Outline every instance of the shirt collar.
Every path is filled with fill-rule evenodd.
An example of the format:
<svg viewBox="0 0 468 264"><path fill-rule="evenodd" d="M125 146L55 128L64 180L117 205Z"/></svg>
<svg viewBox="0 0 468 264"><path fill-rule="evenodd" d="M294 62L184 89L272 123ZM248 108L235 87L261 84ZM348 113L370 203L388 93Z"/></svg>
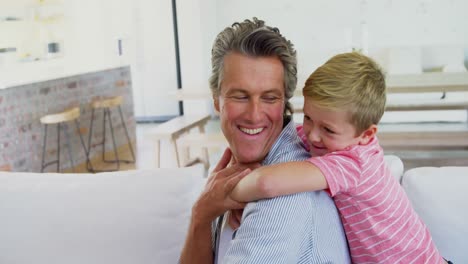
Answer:
<svg viewBox="0 0 468 264"><path fill-rule="evenodd" d="M296 128L291 116L287 116L284 120L284 124L285 124L282 131L273 145L265 158L262 162L262 166L265 165L271 164L276 158L276 157L278 150L282 148L286 144L288 144L288 141L286 139L290 138L296 135Z"/></svg>

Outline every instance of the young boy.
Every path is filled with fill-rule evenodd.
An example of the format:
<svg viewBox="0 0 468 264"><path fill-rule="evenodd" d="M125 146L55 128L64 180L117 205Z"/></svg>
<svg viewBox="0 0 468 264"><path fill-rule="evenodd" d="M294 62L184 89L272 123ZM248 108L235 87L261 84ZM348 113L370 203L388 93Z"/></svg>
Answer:
<svg viewBox="0 0 468 264"><path fill-rule="evenodd" d="M369 58L358 53L345 53L333 57L311 75L306 82L303 90L304 100L304 125L298 127L298 132L313 157L304 162L291 162L262 167L243 178L231 194L234 199L240 201L249 201L302 192L321 190L327 190L332 197L339 211L346 234L353 263L446 263L440 255L433 242L427 228L412 208L410 202L399 184L391 174L384 161L384 154L376 136L378 123L383 115L386 101L386 92L384 76L378 65ZM290 171L296 171L295 175L287 178L283 175L291 175Z"/></svg>

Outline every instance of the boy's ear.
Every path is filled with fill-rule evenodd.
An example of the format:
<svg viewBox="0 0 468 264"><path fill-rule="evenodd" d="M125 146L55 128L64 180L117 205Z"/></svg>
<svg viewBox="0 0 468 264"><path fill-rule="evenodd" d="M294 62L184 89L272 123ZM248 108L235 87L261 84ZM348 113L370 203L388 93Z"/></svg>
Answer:
<svg viewBox="0 0 468 264"><path fill-rule="evenodd" d="M361 133L359 143L360 145L364 145L368 144L371 139L376 135L377 131L378 130L376 125L373 124L367 129Z"/></svg>

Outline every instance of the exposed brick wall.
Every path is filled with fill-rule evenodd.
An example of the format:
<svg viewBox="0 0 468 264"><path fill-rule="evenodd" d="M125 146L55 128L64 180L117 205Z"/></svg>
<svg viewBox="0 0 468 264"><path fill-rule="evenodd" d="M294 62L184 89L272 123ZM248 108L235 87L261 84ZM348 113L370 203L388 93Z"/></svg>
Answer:
<svg viewBox="0 0 468 264"><path fill-rule="evenodd" d="M93 99L122 95L124 99L122 110L131 140L135 140L136 135L133 105L131 76L129 67L124 67L113 69L14 87L0 90L0 168L7 168L13 171L20 171L35 172L40 171L41 164L44 126L38 120L45 115L59 112L78 105L82 111L79 119L80 127L78 131L73 122L66 123L65 128L70 138L73 159L75 165L85 162L85 154L81 145L78 133L82 134L87 146L88 144L88 135L91 118L91 111L90 104ZM103 131L102 127L103 119L102 111L96 111L91 146L91 156L100 155L101 147L92 147L102 141ZM111 110L112 121L117 145L121 146L127 143L123 128L117 108ZM56 159L57 148L56 144L57 136L57 130L56 125L49 125L48 136L46 161ZM61 159L61 168L65 169L71 167L66 141L66 135L62 132L60 153ZM110 151L112 139L107 127L106 149ZM55 171L55 165L51 165L45 171Z"/></svg>

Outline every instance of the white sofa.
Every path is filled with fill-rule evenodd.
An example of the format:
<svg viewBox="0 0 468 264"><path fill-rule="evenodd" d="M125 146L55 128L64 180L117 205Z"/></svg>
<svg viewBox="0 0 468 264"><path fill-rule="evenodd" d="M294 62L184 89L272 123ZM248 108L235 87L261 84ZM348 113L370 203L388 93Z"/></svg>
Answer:
<svg viewBox="0 0 468 264"><path fill-rule="evenodd" d="M16 173L0 172L0 264L52 264L56 263L119 264L175 263L183 243L192 205L202 189L205 181L203 177L205 173L202 164L190 168L104 173L95 175L91 174ZM456 263L468 263L468 196L465 190L468 186L468 168L419 168L410 170L403 175L403 164L396 156L387 156L386 161L395 176L401 181L415 208L429 227L436 243L443 255Z"/></svg>
<svg viewBox="0 0 468 264"><path fill-rule="evenodd" d="M442 255L456 264L461 263L468 263L468 167L422 167L409 170L404 173L401 183L413 205L413 207L429 228L434 241Z"/></svg>

